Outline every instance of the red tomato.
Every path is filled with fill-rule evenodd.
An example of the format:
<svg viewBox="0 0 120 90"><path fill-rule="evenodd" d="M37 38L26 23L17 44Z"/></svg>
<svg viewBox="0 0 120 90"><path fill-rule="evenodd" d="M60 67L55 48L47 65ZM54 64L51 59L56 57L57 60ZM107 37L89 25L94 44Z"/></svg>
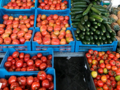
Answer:
<svg viewBox="0 0 120 90"><path fill-rule="evenodd" d="M86 53L86 57L89 58L91 58L91 55L88 53Z"/></svg>
<svg viewBox="0 0 120 90"><path fill-rule="evenodd" d="M115 78L114 77L110 77L111 82L112 81L115 81Z"/></svg>
<svg viewBox="0 0 120 90"><path fill-rule="evenodd" d="M106 67L109 71L111 69L111 65L110 64L106 64Z"/></svg>
<svg viewBox="0 0 120 90"><path fill-rule="evenodd" d="M65 20L69 20L69 16L65 16Z"/></svg>
<svg viewBox="0 0 120 90"><path fill-rule="evenodd" d="M43 63L46 63L47 62L47 58L44 56L42 56L41 59Z"/></svg>
<svg viewBox="0 0 120 90"><path fill-rule="evenodd" d="M103 70L104 69L100 68L98 69L98 73L103 74Z"/></svg>
<svg viewBox="0 0 120 90"><path fill-rule="evenodd" d="M21 87L17 87L13 90L22 90L22 88Z"/></svg>
<svg viewBox="0 0 120 90"><path fill-rule="evenodd" d="M36 60L35 62L35 66L37 67L41 67L40 66L42 63L42 61L40 60Z"/></svg>
<svg viewBox="0 0 120 90"><path fill-rule="evenodd" d="M11 62L13 66L16 62L14 59L13 59Z"/></svg>
<svg viewBox="0 0 120 90"><path fill-rule="evenodd" d="M114 58L114 55L113 54L109 54L110 59L111 58Z"/></svg>
<svg viewBox="0 0 120 90"><path fill-rule="evenodd" d="M12 55L11 57L10 55L7 59L7 61L12 61L13 59Z"/></svg>
<svg viewBox="0 0 120 90"><path fill-rule="evenodd" d="M87 60L89 64L92 64L92 60L93 59L89 58Z"/></svg>
<svg viewBox="0 0 120 90"><path fill-rule="evenodd" d="M7 61L7 63L6 61L4 65L7 69L8 68L12 66L12 63Z"/></svg>
<svg viewBox="0 0 120 90"><path fill-rule="evenodd" d="M60 45L60 40L56 38L54 38L53 40L52 38L51 44L54 45Z"/></svg>
<svg viewBox="0 0 120 90"><path fill-rule="evenodd" d="M43 87L38 90L46 90L46 88L43 88Z"/></svg>
<svg viewBox="0 0 120 90"><path fill-rule="evenodd" d="M23 63L23 68L26 67L27 67L27 63Z"/></svg>
<svg viewBox="0 0 120 90"><path fill-rule="evenodd" d="M40 80L44 80L48 77L47 76L45 71L40 71L39 73L38 71L37 78Z"/></svg>
<svg viewBox="0 0 120 90"><path fill-rule="evenodd" d="M116 64L114 60L110 60L110 65L114 66Z"/></svg>
<svg viewBox="0 0 120 90"><path fill-rule="evenodd" d="M39 79L36 77L34 77L34 82L39 82Z"/></svg>
<svg viewBox="0 0 120 90"><path fill-rule="evenodd" d="M103 88L104 90L108 90L110 88L105 84L104 83Z"/></svg>
<svg viewBox="0 0 120 90"><path fill-rule="evenodd" d="M96 79L92 80L94 81L95 86L97 86L97 80Z"/></svg>
<svg viewBox="0 0 120 90"><path fill-rule="evenodd" d="M17 82L13 82L12 84L11 82L10 89L12 90L16 88L17 87L19 87L19 84Z"/></svg>
<svg viewBox="0 0 120 90"><path fill-rule="evenodd" d="M24 85L25 87L26 83L26 80L27 82L26 77L22 76L20 77L18 77L18 81L20 85Z"/></svg>
<svg viewBox="0 0 120 90"><path fill-rule="evenodd" d="M32 85L34 78L32 76L28 76L30 77L27 77L27 85Z"/></svg>
<svg viewBox="0 0 120 90"><path fill-rule="evenodd" d="M42 81L42 87L47 88L49 88L50 84L49 80L46 79Z"/></svg>
<svg viewBox="0 0 120 90"><path fill-rule="evenodd" d="M46 63L42 63L40 66L41 71L42 70L45 70L47 68L47 64Z"/></svg>
<svg viewBox="0 0 120 90"><path fill-rule="evenodd" d="M37 56L33 56L32 59L32 60L36 60L37 58Z"/></svg>
<svg viewBox="0 0 120 90"><path fill-rule="evenodd" d="M98 55L98 51L93 51L94 55Z"/></svg>
<svg viewBox="0 0 120 90"><path fill-rule="evenodd" d="M16 76L12 76L8 79L8 83L11 84L17 81L17 77Z"/></svg>
<svg viewBox="0 0 120 90"><path fill-rule="evenodd" d="M31 86L32 90L36 90L39 89L40 85L40 83L38 82L33 82Z"/></svg>
<svg viewBox="0 0 120 90"><path fill-rule="evenodd" d="M101 79L101 76L99 75L97 75L96 79L99 80Z"/></svg>
<svg viewBox="0 0 120 90"><path fill-rule="evenodd" d="M117 67L120 67L120 61L115 61Z"/></svg>
<svg viewBox="0 0 120 90"><path fill-rule="evenodd" d="M57 20L58 19L58 15L56 14L54 14L53 17L54 20Z"/></svg>
<svg viewBox="0 0 120 90"><path fill-rule="evenodd" d="M31 58L28 57L24 57L24 62L26 62Z"/></svg>
<svg viewBox="0 0 120 90"><path fill-rule="evenodd" d="M35 67L33 66L29 66L28 68L27 66L27 71L35 71Z"/></svg>
<svg viewBox="0 0 120 90"><path fill-rule="evenodd" d="M28 60L27 63L28 66L33 66L34 63L33 60Z"/></svg>
<svg viewBox="0 0 120 90"><path fill-rule="evenodd" d="M37 58L41 58L42 57L42 53L38 53L37 56Z"/></svg>
<svg viewBox="0 0 120 90"><path fill-rule="evenodd" d="M48 55L48 60L52 60L52 55Z"/></svg>
<svg viewBox="0 0 120 90"><path fill-rule="evenodd" d="M111 81L108 79L106 83L108 86L111 86Z"/></svg>
<svg viewBox="0 0 120 90"><path fill-rule="evenodd" d="M46 45L50 45L51 41L51 39L47 37L44 37L43 40L43 44Z"/></svg>
<svg viewBox="0 0 120 90"><path fill-rule="evenodd" d="M97 84L99 87L103 87L103 83L100 79L99 81L98 79Z"/></svg>
<svg viewBox="0 0 120 90"><path fill-rule="evenodd" d="M19 60L16 62L16 67L19 68L21 68L23 65L23 61Z"/></svg>
<svg viewBox="0 0 120 90"><path fill-rule="evenodd" d="M24 58L24 53L20 53L19 58L22 59Z"/></svg>
<svg viewBox="0 0 120 90"><path fill-rule="evenodd" d="M2 84L1 88L5 88L7 85L7 80L3 78L1 78L0 80L0 84L1 82Z"/></svg>
<svg viewBox="0 0 120 90"><path fill-rule="evenodd" d="M21 68L21 71L27 71L26 67L22 67L24 68Z"/></svg>
<svg viewBox="0 0 120 90"><path fill-rule="evenodd" d="M52 75L48 74L47 77L47 78L51 83L53 80L53 79Z"/></svg>
<svg viewBox="0 0 120 90"><path fill-rule="evenodd" d="M52 90L53 88L54 90L54 83L52 82L50 82L50 85L48 89Z"/></svg>
<svg viewBox="0 0 120 90"><path fill-rule="evenodd" d="M99 67L104 69L105 68L105 64L103 63L102 63L99 65L101 66Z"/></svg>
<svg viewBox="0 0 120 90"><path fill-rule="evenodd" d="M105 53L109 54L112 52L108 51Z"/></svg>
<svg viewBox="0 0 120 90"><path fill-rule="evenodd" d="M88 53L93 54L93 50L91 48L88 52Z"/></svg>
<svg viewBox="0 0 120 90"><path fill-rule="evenodd" d="M19 52L17 51L15 51L12 55L13 58L17 58L19 56Z"/></svg>
<svg viewBox="0 0 120 90"><path fill-rule="evenodd" d="M111 70L107 73L111 76L114 76L114 72Z"/></svg>
<svg viewBox="0 0 120 90"><path fill-rule="evenodd" d="M117 90L120 90L120 85L118 85L117 88Z"/></svg>

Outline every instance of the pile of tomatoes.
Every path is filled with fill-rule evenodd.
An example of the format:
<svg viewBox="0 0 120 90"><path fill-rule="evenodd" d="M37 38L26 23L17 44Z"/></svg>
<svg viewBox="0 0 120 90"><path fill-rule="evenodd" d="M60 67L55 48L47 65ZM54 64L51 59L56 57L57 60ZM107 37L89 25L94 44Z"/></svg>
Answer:
<svg viewBox="0 0 120 90"><path fill-rule="evenodd" d="M31 41L30 40L32 36L33 31L28 29L31 27L33 27L34 23L34 15L32 15L28 18L25 14L24 16L20 15L19 17L14 18L13 16L9 16L6 14L4 15L3 16L3 24L0 24L0 44L23 44L27 41Z"/></svg>
<svg viewBox="0 0 120 90"><path fill-rule="evenodd" d="M33 0L10 0L12 1L7 4L8 5L3 6L4 8L9 9L29 9L35 6L34 3L35 5L35 0L31 1Z"/></svg>
<svg viewBox="0 0 120 90"><path fill-rule="evenodd" d="M68 2L66 0L62 2L62 0L44 0L44 2L41 1L43 0L38 0L38 1L40 5L37 7L39 8L47 10L65 10L67 7Z"/></svg>
<svg viewBox="0 0 120 90"><path fill-rule="evenodd" d="M45 74L47 73L43 71L42 71L38 72L38 73L36 77L30 76L25 77L25 76L18 77L14 76L11 76L7 79L9 80L2 78L0 79L0 83L2 83L1 89L0 90L53 90L54 89L53 76L49 74Z"/></svg>
<svg viewBox="0 0 120 90"><path fill-rule="evenodd" d="M94 78L94 83L97 89L98 90L120 90L120 61L119 57L120 59L120 54L115 52L109 52L111 51L103 52L94 51L91 49L87 52L89 53L86 53L87 60L90 66L90 69L95 72L97 72L97 74L92 74L92 75Z"/></svg>
<svg viewBox="0 0 120 90"><path fill-rule="evenodd" d="M47 17L48 16L39 14L37 17L37 27L40 27L40 32L36 32L34 36L34 42L35 40L38 44L51 45L62 45L70 43L72 40L73 42L73 38L72 33L70 30L66 30L67 27L69 27L68 20L69 20L69 16L58 16L57 14L51 15Z"/></svg>
<svg viewBox="0 0 120 90"><path fill-rule="evenodd" d="M44 70L49 67L52 67L51 61L52 59L52 55L44 56L43 57L42 53L38 53L37 55L30 57L30 54L19 53L18 51L15 51L12 55L8 57L6 63L5 61L4 68L5 66L6 70L11 71L35 71Z"/></svg>

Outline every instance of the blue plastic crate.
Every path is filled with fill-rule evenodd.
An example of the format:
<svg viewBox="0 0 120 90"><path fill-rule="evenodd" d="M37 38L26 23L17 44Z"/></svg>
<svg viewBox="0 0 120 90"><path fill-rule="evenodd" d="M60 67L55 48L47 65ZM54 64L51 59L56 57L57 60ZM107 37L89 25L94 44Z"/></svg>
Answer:
<svg viewBox="0 0 120 90"><path fill-rule="evenodd" d="M14 44L5 45L7 44L1 45L0 43L0 52L6 52L9 48L13 48L18 51L31 51L31 48L32 44L31 46L32 38L33 37L31 37L30 41L26 41L24 44L12 45ZM29 28L30 31L31 29L34 33L34 28ZM32 36L34 35L32 32Z"/></svg>
<svg viewBox="0 0 120 90"><path fill-rule="evenodd" d="M39 14L40 14L44 15L43 14L47 15L47 16L56 14L59 15L65 16L69 16L69 22L68 20L70 26L72 22L71 21L71 15L67 12L65 11L61 12L54 10L52 11L48 10L50 11L42 10L41 10L37 8L35 12L35 22L37 18L38 13ZM38 27L36 26L37 24L37 22L33 23L36 25L33 26Z"/></svg>
<svg viewBox="0 0 120 90"><path fill-rule="evenodd" d="M77 41L75 37L75 36L74 34L75 42L76 42L75 47L75 52L86 52L90 49L96 50L99 51L109 51L107 50L112 51L116 51L118 41L116 40L115 42L114 40L112 44L108 44L98 45L100 46L96 45L86 45L81 42L82 41ZM75 28L72 30L75 31ZM73 31L73 33L74 33L74 32Z"/></svg>
<svg viewBox="0 0 120 90"><path fill-rule="evenodd" d="M54 12L54 11L59 12L63 12L67 13L65 14L70 13L71 4L71 0L67 0L66 1L68 1L67 8L68 9L62 10L46 10L39 8L38 8L39 4L38 0L37 1L37 5L36 3L37 6L35 7L39 9L39 10L48 11ZM65 1L66 0L61 0L63 1L61 2ZM43 1L45 0L41 0Z"/></svg>
<svg viewBox="0 0 120 90"><path fill-rule="evenodd" d="M7 10L8 11L30 11L31 9L35 9L37 5L37 0L36 0L35 5L35 6L29 9L6 9L2 7L6 5L12 0L0 0L0 8L3 9ZM32 1L34 0L30 0Z"/></svg>
<svg viewBox="0 0 120 90"><path fill-rule="evenodd" d="M36 77L39 71L33 72L8 72L4 69L0 69L0 74L1 72L0 78L3 78L7 79L11 76L13 76L13 75L18 77L23 76L35 76ZM45 71L47 75L48 74L49 74L53 76L54 90L56 90L56 74L54 69L48 69Z"/></svg>
<svg viewBox="0 0 120 90"><path fill-rule="evenodd" d="M32 50L35 51L43 50L47 50L47 48L54 48L52 49L56 52L74 52L75 42L75 41L70 42L69 44L61 45L41 45L34 41L33 42L34 35L32 38ZM40 31L40 28L36 27L38 28L35 28L34 34L35 36L35 33ZM73 31L70 29L72 28L67 28L67 30L71 30L72 31L72 35L73 35Z"/></svg>
<svg viewBox="0 0 120 90"><path fill-rule="evenodd" d="M52 55L52 61L51 59L52 69L54 66L54 58L53 49L50 48L45 51L19 51L21 54L21 52L26 54L30 54L31 57L37 55L37 53L42 53L43 57L44 56ZM6 53L1 63L1 68L5 68L4 65L7 60L8 57L13 54L13 52L17 51L16 50L12 48L10 48Z"/></svg>
<svg viewBox="0 0 120 90"><path fill-rule="evenodd" d="M4 14L6 14L10 16L17 17L20 15L25 15L30 16L31 15L35 15L35 10L23 11L22 12L18 11L12 11L4 9L1 9L0 12L0 24L4 23L3 22L3 18L2 18ZM34 23L35 23L35 19L34 18ZM34 25L35 28L35 24Z"/></svg>

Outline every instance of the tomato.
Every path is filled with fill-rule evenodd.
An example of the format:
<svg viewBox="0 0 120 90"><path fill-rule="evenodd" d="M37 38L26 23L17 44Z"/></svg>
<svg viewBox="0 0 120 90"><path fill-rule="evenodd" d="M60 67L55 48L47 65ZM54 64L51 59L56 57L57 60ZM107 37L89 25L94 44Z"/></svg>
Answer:
<svg viewBox="0 0 120 90"><path fill-rule="evenodd" d="M7 69L8 68L12 66L12 63L7 61L7 63L6 61L4 65Z"/></svg>
<svg viewBox="0 0 120 90"><path fill-rule="evenodd" d="M101 76L99 75L97 75L96 79L99 80L101 79Z"/></svg>
<svg viewBox="0 0 120 90"><path fill-rule="evenodd" d="M35 41L39 44L43 43L42 42L42 41L41 37L37 36L38 37L34 37L34 41Z"/></svg>
<svg viewBox="0 0 120 90"><path fill-rule="evenodd" d="M112 66L112 70L115 71L117 70L117 66Z"/></svg>
<svg viewBox="0 0 120 90"><path fill-rule="evenodd" d="M20 53L19 58L22 59L24 58L24 53Z"/></svg>
<svg viewBox="0 0 120 90"><path fill-rule="evenodd" d="M22 76L20 77L18 77L18 81L20 85L26 85L26 80L27 82L26 77Z"/></svg>
<svg viewBox="0 0 120 90"><path fill-rule="evenodd" d="M10 67L14 70L17 68L15 67L17 66L13 65Z"/></svg>
<svg viewBox="0 0 120 90"><path fill-rule="evenodd" d="M27 77L27 85L32 85L34 78L32 76L28 76L30 77Z"/></svg>
<svg viewBox="0 0 120 90"><path fill-rule="evenodd" d="M96 51L93 51L94 56L95 55L98 55L98 51L94 50Z"/></svg>
<svg viewBox="0 0 120 90"><path fill-rule="evenodd" d="M118 69L114 72L116 72L116 75L120 75L120 69Z"/></svg>
<svg viewBox="0 0 120 90"><path fill-rule="evenodd" d="M49 80L46 79L42 81L42 87L47 88L49 88L50 84Z"/></svg>
<svg viewBox="0 0 120 90"><path fill-rule="evenodd" d="M104 90L108 90L109 89L107 85L105 84L104 83L103 88Z"/></svg>
<svg viewBox="0 0 120 90"><path fill-rule="evenodd" d="M5 45L6 44L10 44L11 42L11 38L10 37L6 37L4 40Z"/></svg>
<svg viewBox="0 0 120 90"><path fill-rule="evenodd" d="M117 88L117 90L120 90L120 85L118 85Z"/></svg>
<svg viewBox="0 0 120 90"><path fill-rule="evenodd" d="M28 57L24 57L24 62L26 62L31 58Z"/></svg>
<svg viewBox="0 0 120 90"><path fill-rule="evenodd" d="M96 79L92 80L94 81L95 86L97 86L97 80Z"/></svg>
<svg viewBox="0 0 120 90"><path fill-rule="evenodd" d="M47 77L47 78L51 83L53 80L53 79L52 75L48 74Z"/></svg>
<svg viewBox="0 0 120 90"><path fill-rule="evenodd" d="M10 89L12 90L16 88L17 87L19 87L19 84L17 82L13 82L12 84L11 82Z"/></svg>
<svg viewBox="0 0 120 90"><path fill-rule="evenodd" d="M93 60L92 63L92 64L97 65L98 64L97 60Z"/></svg>
<svg viewBox="0 0 120 90"><path fill-rule="evenodd" d="M7 61L12 61L13 59L12 55L11 57L10 55L7 59Z"/></svg>
<svg viewBox="0 0 120 90"><path fill-rule="evenodd" d="M89 58L91 58L91 55L88 53L86 53L86 57Z"/></svg>
<svg viewBox="0 0 120 90"><path fill-rule="evenodd" d="M34 82L39 82L39 79L36 77L34 77Z"/></svg>
<svg viewBox="0 0 120 90"><path fill-rule="evenodd" d="M103 87L103 83L100 79L99 81L98 79L97 84L99 87Z"/></svg>
<svg viewBox="0 0 120 90"><path fill-rule="evenodd" d="M15 51L12 55L13 58L17 58L19 56L19 52L17 51Z"/></svg>
<svg viewBox="0 0 120 90"><path fill-rule="evenodd" d="M111 82L112 81L115 81L115 78L114 77L110 77Z"/></svg>
<svg viewBox="0 0 120 90"><path fill-rule="evenodd" d="M43 87L38 90L46 90L46 88L43 88Z"/></svg>
<svg viewBox="0 0 120 90"><path fill-rule="evenodd" d="M106 68L110 70L111 69L111 65L110 64L106 64Z"/></svg>
<svg viewBox="0 0 120 90"><path fill-rule="evenodd" d="M120 58L119 52L118 54L117 52L115 56L118 58Z"/></svg>
<svg viewBox="0 0 120 90"><path fill-rule="evenodd" d="M98 69L98 73L103 74L103 70L104 69L100 68Z"/></svg>
<svg viewBox="0 0 120 90"><path fill-rule="evenodd" d="M26 67L22 67L24 68L21 68L21 71L27 71Z"/></svg>
<svg viewBox="0 0 120 90"><path fill-rule="evenodd" d="M65 20L69 20L69 16L65 16Z"/></svg>
<svg viewBox="0 0 120 90"><path fill-rule="evenodd" d="M37 67L41 67L40 66L42 63L42 61L40 60L36 60L35 62L35 66Z"/></svg>
<svg viewBox="0 0 120 90"><path fill-rule="evenodd" d="M120 85L120 81L119 82L118 80L117 85Z"/></svg>
<svg viewBox="0 0 120 90"><path fill-rule="evenodd" d="M31 86L32 90L36 90L39 89L40 85L40 83L38 82L33 82Z"/></svg>
<svg viewBox="0 0 120 90"><path fill-rule="evenodd" d="M32 35L33 34L27 33L26 33L24 37L24 38L28 40L31 39Z"/></svg>
<svg viewBox="0 0 120 90"><path fill-rule="evenodd" d="M21 71L21 68L16 68L15 71Z"/></svg>
<svg viewBox="0 0 120 90"><path fill-rule="evenodd" d="M11 84L17 81L17 77L16 76L12 76L8 79L8 83Z"/></svg>
<svg viewBox="0 0 120 90"><path fill-rule="evenodd" d="M100 68L105 68L105 64L103 63L101 63L100 66Z"/></svg>
<svg viewBox="0 0 120 90"><path fill-rule="evenodd" d="M89 58L87 60L89 64L92 64L92 60L93 59Z"/></svg>
<svg viewBox="0 0 120 90"><path fill-rule="evenodd" d="M111 86L111 81L108 79L106 83L108 86Z"/></svg>
<svg viewBox="0 0 120 90"><path fill-rule="evenodd" d="M40 80L45 80L47 76L45 72L46 71L40 71L39 73L38 71L37 78Z"/></svg>
<svg viewBox="0 0 120 90"><path fill-rule="evenodd" d="M104 84L107 80L107 79L106 75L102 75L101 78L101 80Z"/></svg>
<svg viewBox="0 0 120 90"><path fill-rule="evenodd" d="M110 78L111 77L107 74L106 76L108 80Z"/></svg>
<svg viewBox="0 0 120 90"><path fill-rule="evenodd" d="M114 58L114 55L113 54L109 54L110 59L111 58Z"/></svg>
<svg viewBox="0 0 120 90"><path fill-rule="evenodd" d="M114 76L114 72L111 70L107 73L111 76Z"/></svg>
<svg viewBox="0 0 120 90"><path fill-rule="evenodd" d="M120 61L115 61L117 67L120 67Z"/></svg>
<svg viewBox="0 0 120 90"><path fill-rule="evenodd" d="M47 64L46 63L42 63L40 66L41 71L42 70L45 70L47 68Z"/></svg>
<svg viewBox="0 0 120 90"><path fill-rule="evenodd" d="M32 59L35 60L37 59L37 56L33 56Z"/></svg>
<svg viewBox="0 0 120 90"><path fill-rule="evenodd" d="M51 81L48 89L52 90L53 88L54 90L54 83L52 82Z"/></svg>
<svg viewBox="0 0 120 90"><path fill-rule="evenodd" d="M47 58L44 56L42 56L41 59L43 63L46 63L47 62Z"/></svg>
<svg viewBox="0 0 120 90"><path fill-rule="evenodd" d="M1 82L2 84L1 88L5 88L7 85L7 80L3 78L1 78L0 80L0 84Z"/></svg>
<svg viewBox="0 0 120 90"><path fill-rule="evenodd" d="M53 17L54 20L57 20L58 19L58 15L56 14L54 14Z"/></svg>
<svg viewBox="0 0 120 90"><path fill-rule="evenodd" d="M47 56L48 60L52 60L52 55L49 55Z"/></svg>
<svg viewBox="0 0 120 90"><path fill-rule="evenodd" d="M51 41L51 39L47 37L44 37L43 40L43 44L46 45L50 45Z"/></svg>
<svg viewBox="0 0 120 90"><path fill-rule="evenodd" d="M23 61L19 60L16 62L16 67L19 68L21 68L23 65Z"/></svg>
<svg viewBox="0 0 120 90"><path fill-rule="evenodd" d="M35 71L35 67L33 66L29 66L28 68L27 66L27 71Z"/></svg>
<svg viewBox="0 0 120 90"><path fill-rule="evenodd" d="M28 60L27 63L28 66L33 66L34 63L33 60Z"/></svg>
<svg viewBox="0 0 120 90"><path fill-rule="evenodd" d="M22 90L22 88L21 87L17 87L13 90Z"/></svg>
<svg viewBox="0 0 120 90"><path fill-rule="evenodd" d="M110 60L110 65L113 66L116 64L114 60Z"/></svg>
<svg viewBox="0 0 120 90"><path fill-rule="evenodd" d="M8 89L10 88L6 87L2 90L10 90Z"/></svg>
<svg viewBox="0 0 120 90"><path fill-rule="evenodd" d="M38 53L37 56L37 58L41 58L42 57L42 53Z"/></svg>
<svg viewBox="0 0 120 90"><path fill-rule="evenodd" d="M97 66L96 65L92 65L92 67L95 71L97 68Z"/></svg>

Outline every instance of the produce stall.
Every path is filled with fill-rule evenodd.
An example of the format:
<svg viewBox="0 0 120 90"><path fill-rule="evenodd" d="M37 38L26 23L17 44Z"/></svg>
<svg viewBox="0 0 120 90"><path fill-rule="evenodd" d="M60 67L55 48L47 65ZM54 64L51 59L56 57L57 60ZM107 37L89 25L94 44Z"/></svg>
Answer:
<svg viewBox="0 0 120 90"><path fill-rule="evenodd" d="M106 5L104 1L100 0L0 0L0 90L120 90L120 4L116 7L111 7L114 3L110 1L109 5Z"/></svg>

